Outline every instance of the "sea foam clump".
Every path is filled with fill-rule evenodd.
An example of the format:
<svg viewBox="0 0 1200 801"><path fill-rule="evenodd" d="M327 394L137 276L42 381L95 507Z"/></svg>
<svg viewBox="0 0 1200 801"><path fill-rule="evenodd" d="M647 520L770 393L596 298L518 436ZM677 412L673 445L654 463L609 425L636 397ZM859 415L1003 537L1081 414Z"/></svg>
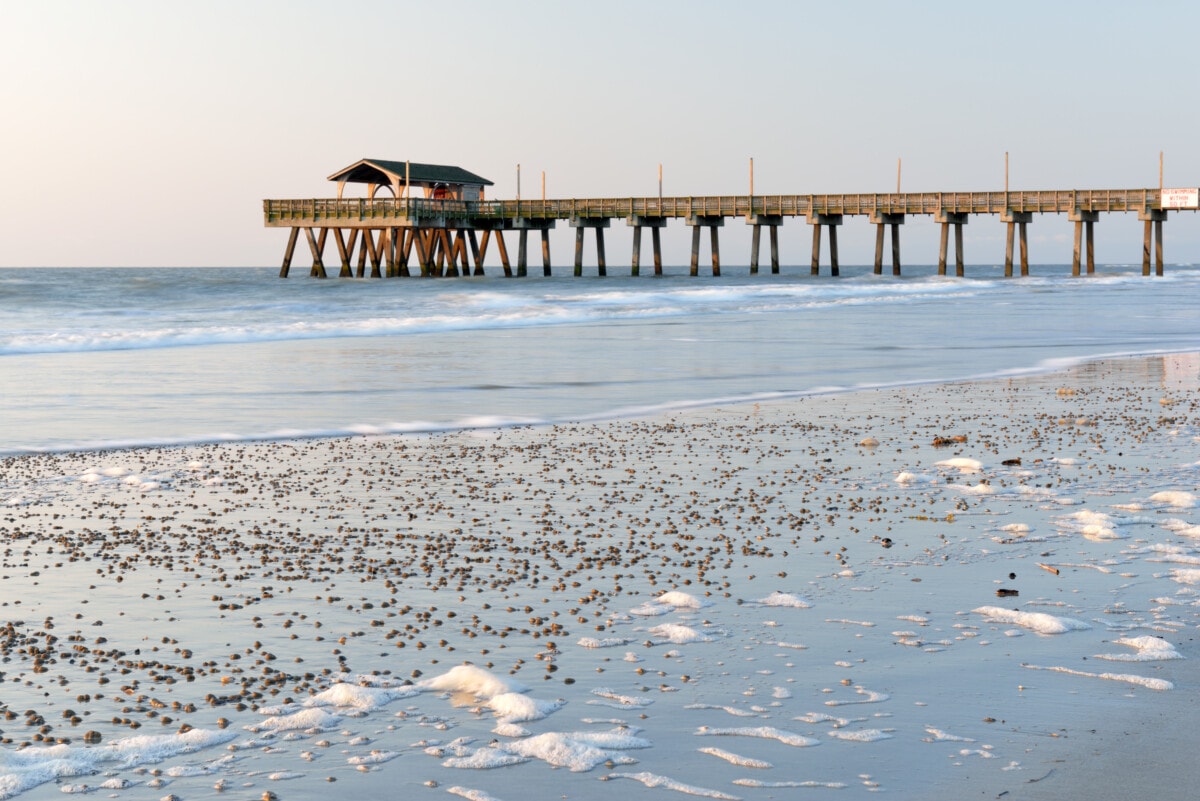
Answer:
<svg viewBox="0 0 1200 801"><path fill-rule="evenodd" d="M984 615L990 622L1011 624L1023 627L1041 634L1059 634L1074 630L1085 630L1090 628L1089 624L1070 618L1058 617L1044 613L1037 613L1016 611L993 606L982 606L971 611L976 614Z"/></svg>
<svg viewBox="0 0 1200 801"><path fill-rule="evenodd" d="M1138 636L1140 637L1122 638L1115 640L1113 644L1125 646L1135 649L1135 653L1103 654L1097 654L1094 658L1116 661L1135 662L1180 659L1184 658L1172 644L1158 637L1152 636Z"/></svg>
<svg viewBox="0 0 1200 801"><path fill-rule="evenodd" d="M653 744L648 740L621 730L606 732L549 732L513 742L500 745L500 749L517 756L541 760L555 767L565 767L573 772L585 772L609 761L619 764L630 764L637 761L621 753L627 750L651 748Z"/></svg>
<svg viewBox="0 0 1200 801"><path fill-rule="evenodd" d="M396 699L409 697L419 694L419 688L413 685L394 687L372 687L342 682L338 682L307 700L305 706L313 707L328 706L366 711L372 711Z"/></svg>
<svg viewBox="0 0 1200 801"><path fill-rule="evenodd" d="M1165 504L1174 508L1193 508L1196 504L1196 497L1193 493L1184 491L1160 491L1150 496L1150 500L1157 503Z"/></svg>
<svg viewBox="0 0 1200 801"><path fill-rule="evenodd" d="M562 699L552 700L537 699L518 693L504 693L493 697L484 705L494 711L497 717L502 723L511 724L540 720L561 708L565 703Z"/></svg>
<svg viewBox="0 0 1200 801"><path fill-rule="evenodd" d="M971 458L959 457L949 459L936 462L935 465L939 467L948 468L957 470L961 473L968 474L978 473L982 471L983 465L981 461Z"/></svg>
<svg viewBox="0 0 1200 801"><path fill-rule="evenodd" d="M709 642L713 639L691 627L681 624L667 623L650 628L648 633L658 640L676 644L687 644L699 642Z"/></svg>
<svg viewBox="0 0 1200 801"><path fill-rule="evenodd" d="M508 693L521 693L529 691L527 687L513 680L500 677L484 669L471 665L458 665L443 674L420 681L415 686L421 690L453 692L468 694L476 698L487 699Z"/></svg>
<svg viewBox="0 0 1200 801"><path fill-rule="evenodd" d="M776 591L765 597L751 602L755 604L771 607L794 608L811 608L812 604L806 599L800 595Z"/></svg>

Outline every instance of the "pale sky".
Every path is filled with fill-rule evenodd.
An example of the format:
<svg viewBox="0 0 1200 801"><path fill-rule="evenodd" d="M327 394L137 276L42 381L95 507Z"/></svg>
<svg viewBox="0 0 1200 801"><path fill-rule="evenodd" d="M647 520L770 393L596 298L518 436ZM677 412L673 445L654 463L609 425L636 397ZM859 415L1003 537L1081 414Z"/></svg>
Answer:
<svg viewBox="0 0 1200 801"><path fill-rule="evenodd" d="M261 199L334 196L328 175L364 157L455 164L494 180L489 198L512 198L520 162L523 197L538 197L544 170L548 197L656 196L658 164L663 164L665 195L746 194L750 157L754 157L756 194L893 191L899 157L906 191L1003 190L1005 151L1013 190L1158 187L1159 151L1165 151L1166 186L1200 186L1200 112L1196 82L1200 4L1193 2L850 2L563 1L210 0L194 4L161 0L0 0L0 175L0 266L278 266L287 233L262 227ZM1096 227L1098 262L1140 262L1141 228L1133 215L1105 215ZM1064 217L1046 216L1030 225L1032 262L1069 262L1073 229ZM1200 262L1200 214L1174 214L1164 226L1167 262ZM967 263L1002 262L1004 230L996 218L974 217L967 227ZM937 257L937 228L928 218L911 216L902 230L905 263L931 264ZM849 219L839 234L843 264L872 260L875 233L865 220ZM812 234L802 219L786 221L780 235L784 263L807 265ZM722 262L747 264L749 227L732 220L721 233ZM610 271L628 265L630 234L619 222L606 235ZM686 263L690 233L680 221L663 235L668 263ZM561 223L552 242L555 266L571 264L573 231Z"/></svg>

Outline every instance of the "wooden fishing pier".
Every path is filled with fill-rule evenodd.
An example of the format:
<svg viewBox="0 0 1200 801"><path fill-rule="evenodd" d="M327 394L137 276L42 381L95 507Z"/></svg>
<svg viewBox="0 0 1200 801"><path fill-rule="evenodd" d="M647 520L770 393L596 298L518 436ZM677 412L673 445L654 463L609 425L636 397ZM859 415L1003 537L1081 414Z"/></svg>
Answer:
<svg viewBox="0 0 1200 801"><path fill-rule="evenodd" d="M963 227L972 215L990 215L1007 226L1004 276L1014 275L1014 255L1019 259L1020 276L1029 276L1027 226L1036 215L1065 214L1074 225L1073 276L1095 272L1093 227L1103 213L1135 213L1144 224L1142 275L1163 275L1163 224L1169 212L1200 208L1200 188L772 195L486 200L483 193L492 182L457 167L365 159L329 177L338 183L338 198L263 200L264 225L290 230L280 275L287 278L301 234L312 256L311 276L326 278L325 251L331 237L336 247L341 277L481 276L489 245L494 241L505 276L527 276L529 232L540 234L543 275L551 276L549 231L563 220L575 229L574 275L581 276L585 232L594 231L599 276L607 275L604 231L617 219L632 228L631 275L639 275L643 229L650 229L654 274L662 275L661 232L669 220L683 220L692 230L690 275L698 275L702 230L708 228L713 275L720 275L719 230L727 220L741 219L753 227L749 271L758 274L762 230L768 229L771 273L779 273L778 230L786 218L803 218L812 228L811 275L819 275L823 230L828 240L830 275L839 275L837 230L846 217L861 217L876 227L874 273L883 274L885 234L890 230L891 274L901 275L899 230L909 216L926 216L941 227L937 274L947 275L949 233L953 227L955 275L964 276ZM342 198L345 183L368 184L367 198ZM513 231L519 240L514 274L504 235ZM387 188L393 197L377 197L378 190Z"/></svg>

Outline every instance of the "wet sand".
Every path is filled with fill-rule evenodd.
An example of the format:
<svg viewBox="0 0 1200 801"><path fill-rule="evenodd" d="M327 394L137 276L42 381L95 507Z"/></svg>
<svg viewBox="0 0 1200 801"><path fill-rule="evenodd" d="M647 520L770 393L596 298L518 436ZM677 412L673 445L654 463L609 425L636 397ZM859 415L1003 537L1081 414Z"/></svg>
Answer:
<svg viewBox="0 0 1200 801"><path fill-rule="evenodd" d="M1187 796L1191 766L1176 732L1190 723L1200 609L1200 439L1194 426L1200 374L1192 357L1096 362L1051 376L858 393L584 425L6 458L0 483L3 710L0 797L48 798L65 790L132 799L351 795L363 797L635 797L792 798L798 790L844 798L879 792L902 798L1005 798Z"/></svg>

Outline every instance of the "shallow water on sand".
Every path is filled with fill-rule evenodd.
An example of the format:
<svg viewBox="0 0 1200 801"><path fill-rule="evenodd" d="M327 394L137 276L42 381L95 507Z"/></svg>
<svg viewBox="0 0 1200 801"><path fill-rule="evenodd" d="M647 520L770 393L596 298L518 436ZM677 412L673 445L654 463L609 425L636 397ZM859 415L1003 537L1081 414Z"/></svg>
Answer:
<svg viewBox="0 0 1200 801"><path fill-rule="evenodd" d="M8 458L0 482L4 551L4 745L0 794L35 798L93 789L130 800L273 792L280 798L452 794L472 798L661 796L664 789L707 798L791 798L798 786L847 798L881 791L902 798L959 797L967 786L995 796L1060 791L1075 744L1173 710L1196 685L1200 523L1196 513L1200 436L1194 425L1200 364L1192 357L1090 363L1059 375L795 399L596 424Z"/></svg>

